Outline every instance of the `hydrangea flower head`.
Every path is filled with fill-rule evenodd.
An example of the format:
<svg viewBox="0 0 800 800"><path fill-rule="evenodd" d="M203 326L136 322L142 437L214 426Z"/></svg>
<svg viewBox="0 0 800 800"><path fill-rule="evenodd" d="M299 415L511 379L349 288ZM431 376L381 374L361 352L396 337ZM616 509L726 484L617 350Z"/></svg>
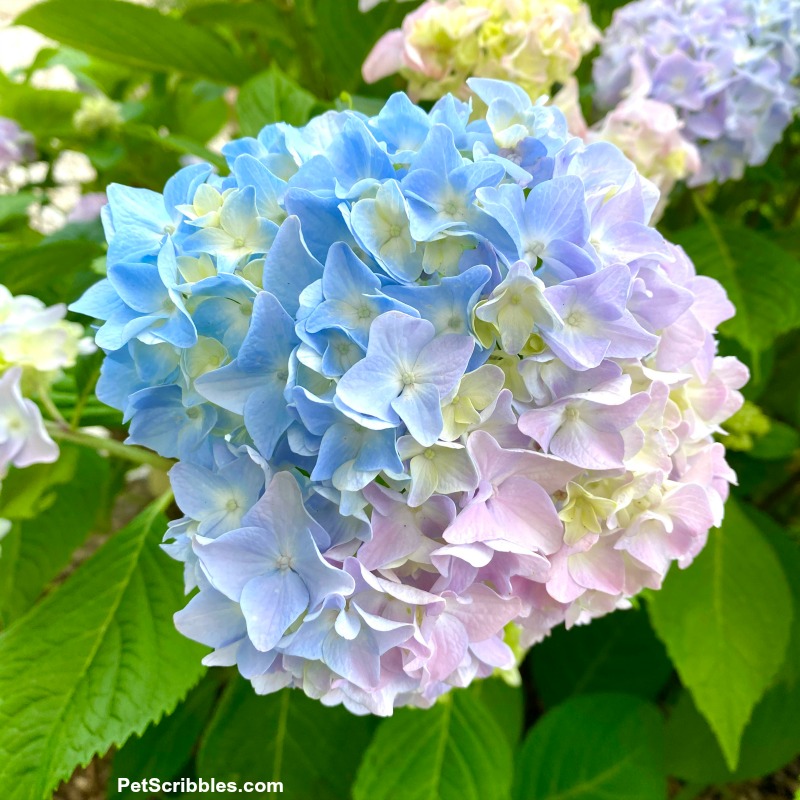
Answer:
<svg viewBox="0 0 800 800"><path fill-rule="evenodd" d="M732 474L712 436L740 405L746 370L736 360L716 356L715 327L734 312L717 282L697 275L686 256L648 225L659 192L613 144L570 138L563 115L512 84L479 78L470 83L488 111L476 117L469 103L447 95L427 113L398 93L371 119L354 111L328 112L301 129L280 123L225 146L231 174L221 177L204 164L185 168L170 180L162 194L112 185L103 215L109 242L108 278L93 286L74 308L100 320L97 341L108 351L97 393L130 419L130 440L181 461L170 474L184 517L169 524L165 549L184 564L189 603L175 618L181 632L213 648L205 663L236 666L262 694L289 686L357 713L391 714L398 705L430 706L443 692L516 665L517 646L530 647L558 624L574 625L624 606L644 587L658 588L672 562L687 567L721 517Z"/></svg>
<svg viewBox="0 0 800 800"><path fill-rule="evenodd" d="M470 94L466 82L470 76L513 80L533 98L549 91L554 83L564 83L576 70L582 57L599 39L599 31L592 25L588 6L579 0L428 0L407 16L401 28L387 32L378 42L364 64L363 73L366 80L372 82L400 71L409 81L409 94L416 99L437 99L449 91L465 99Z"/></svg>
<svg viewBox="0 0 800 800"><path fill-rule="evenodd" d="M698 146L702 168L689 180L692 185L740 178L746 166L763 163L791 120L798 103L796 79L800 71L800 6L796 0L665 0L637 0L617 10L602 43L602 52L593 65L597 102L603 110L611 110L627 95L641 95L672 106L683 124L683 135Z"/></svg>

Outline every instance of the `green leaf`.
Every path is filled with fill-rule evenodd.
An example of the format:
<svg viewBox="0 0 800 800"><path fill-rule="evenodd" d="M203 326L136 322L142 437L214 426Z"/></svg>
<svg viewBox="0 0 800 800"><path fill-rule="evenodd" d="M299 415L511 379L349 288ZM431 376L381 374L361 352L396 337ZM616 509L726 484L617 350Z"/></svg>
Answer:
<svg viewBox="0 0 800 800"><path fill-rule="evenodd" d="M18 521L3 542L3 555L0 559L0 626L4 627L27 611L44 589L67 565L74 550L84 542L94 526L100 508L103 504L109 476L108 462L96 453L65 445L57 464L45 465L50 477L36 501L36 517ZM0 517L5 515L5 503L14 503L14 486L4 485L0 501Z"/></svg>
<svg viewBox="0 0 800 800"><path fill-rule="evenodd" d="M98 57L136 69L152 71L174 71L204 77L224 83L238 84L247 77L247 67L223 42L207 30L164 15L153 9L115 0L48 0L32 7L20 15L15 22L32 28L46 36Z"/></svg>
<svg viewBox="0 0 800 800"><path fill-rule="evenodd" d="M800 751L800 613L800 549L770 517L749 507L744 507L747 514L770 541L789 579L795 610L790 641L784 663L774 683L756 706L742 737L740 761L735 771L729 770L713 733L694 705L688 692L681 696L666 725L666 748L668 771L677 777L701 784L720 784L743 781L773 773L793 759Z"/></svg>
<svg viewBox="0 0 800 800"><path fill-rule="evenodd" d="M359 770L353 790L353 800L392 800L401 796L406 800L507 800L510 790L512 767L512 751L507 739L482 702L468 691L455 690L428 710L402 709L395 711L394 716L382 722Z"/></svg>
<svg viewBox="0 0 800 800"><path fill-rule="evenodd" d="M28 84L16 84L3 79L0 73L0 115L15 119L25 130L32 132L39 139L56 135L68 135L74 132L72 120L81 103L81 93L62 90L50 90L36 88Z"/></svg>
<svg viewBox="0 0 800 800"><path fill-rule="evenodd" d="M746 452L750 457L761 460L779 460L789 458L800 446L800 432L791 426L774 419L770 421L770 427L767 433L757 438L752 449Z"/></svg>
<svg viewBox="0 0 800 800"><path fill-rule="evenodd" d="M26 520L33 519L47 507L54 496L53 489L72 480L79 460L79 450L69 444L61 447L61 455L57 461L52 464L36 464L22 469L12 468L3 480L2 489L0 493L0 518L8 518L12 520Z"/></svg>
<svg viewBox="0 0 800 800"><path fill-rule="evenodd" d="M465 691L477 697L494 718L498 726L506 735L512 747L516 746L522 735L524 724L525 700L522 686L513 686L497 676L482 680L476 681Z"/></svg>
<svg viewBox="0 0 800 800"><path fill-rule="evenodd" d="M256 2L237 5L226 3L210 3L191 7L183 14L183 19L196 24L214 26L219 25L238 30L254 31L267 38L291 45L293 40L287 28L286 13L274 5L262 2Z"/></svg>
<svg viewBox="0 0 800 800"><path fill-rule="evenodd" d="M575 697L544 715L531 730L518 756L514 798L518 800L661 800L666 799L666 782L663 764L663 735L661 718L656 708L643 700L626 695L599 694Z"/></svg>
<svg viewBox="0 0 800 800"><path fill-rule="evenodd" d="M575 627L568 631L562 627L555 630L548 638L532 649L530 656L532 671L538 694L547 706L555 706L572 695L599 692L625 692L653 700L672 674L672 666L661 643L654 634L643 609L632 609L618 612L596 620L589 625Z"/></svg>
<svg viewBox="0 0 800 800"><path fill-rule="evenodd" d="M133 737L114 755L109 790L110 797L130 797L134 794L129 789L121 792L116 791L118 778L128 778L132 783L153 777L169 780L179 775L189 762L203 730L210 716L219 692L218 670L208 672L207 676L188 695L172 714L163 718L158 724L151 724L141 737Z"/></svg>
<svg viewBox="0 0 800 800"><path fill-rule="evenodd" d="M168 152L181 155L193 155L216 166L221 169L227 170L227 163L223 157L197 142L185 136L177 134L161 133L151 126L137 123L128 123L121 128L124 134L138 140L153 143Z"/></svg>
<svg viewBox="0 0 800 800"><path fill-rule="evenodd" d="M27 192L21 192L11 195L0 195L0 225L4 225L8 222L27 217L27 210L34 201L34 195Z"/></svg>
<svg viewBox="0 0 800 800"><path fill-rule="evenodd" d="M360 758L372 735L376 722L372 717L356 717L342 707L327 708L318 701L307 698L301 691L288 689L266 696L258 696L249 682L237 677L226 690L202 743L197 762L198 777L238 781L282 781L290 794L321 800L340 800L347 795Z"/></svg>
<svg viewBox="0 0 800 800"><path fill-rule="evenodd" d="M721 325L720 332L736 339L747 349L758 352L767 349L778 336L800 326L800 261L776 245L768 238L750 229L712 217L709 212L706 221L688 229L672 234L674 241L683 246L700 273L718 279L737 309L737 316Z"/></svg>
<svg viewBox="0 0 800 800"><path fill-rule="evenodd" d="M304 125L308 120L317 101L312 95L294 82L273 65L270 69L253 77L242 86L237 101L237 108L242 134L246 136L255 136L265 125L277 122L285 122L292 125Z"/></svg>
<svg viewBox="0 0 800 800"><path fill-rule="evenodd" d="M359 11L358 0L316 0L314 4L316 27L315 32L319 50L324 60L325 77L328 85L328 96L337 97L344 91L354 94L364 83L361 74L361 68L369 52L383 33L390 29L399 27L406 15L413 10L415 4L390 2L381 4L366 14Z"/></svg>
<svg viewBox="0 0 800 800"><path fill-rule="evenodd" d="M14 251L0 256L0 281L14 294L29 293L49 301L73 299L69 291L78 272L91 272L91 262L103 252L100 245L86 240L76 241L65 240L42 244L36 247ZM94 274L93 281L98 277Z"/></svg>
<svg viewBox="0 0 800 800"><path fill-rule="evenodd" d="M160 551L159 544L166 522L154 503L77 570L71 578L0 636L0 796L7 800L43 800L60 781L70 776L74 768L114 745L120 745L133 733L141 733L149 723L172 709L201 676L203 648L176 633L171 615L183 603L181 569Z"/></svg>
<svg viewBox="0 0 800 800"><path fill-rule="evenodd" d="M651 594L648 603L654 628L664 643L685 687L691 692L695 703L716 734L730 769L734 770L738 762L740 739L754 707L770 685L783 662L789 640L793 613L791 592L780 564L768 542L733 499L727 503L725 520L720 530L711 532L707 546L688 569L670 574L662 590Z"/></svg>

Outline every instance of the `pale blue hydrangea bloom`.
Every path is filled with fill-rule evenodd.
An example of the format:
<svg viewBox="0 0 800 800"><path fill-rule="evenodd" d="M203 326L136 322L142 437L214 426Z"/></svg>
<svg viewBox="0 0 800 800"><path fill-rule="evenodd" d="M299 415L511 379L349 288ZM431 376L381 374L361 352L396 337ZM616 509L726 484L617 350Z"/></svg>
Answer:
<svg viewBox="0 0 800 800"><path fill-rule="evenodd" d="M181 632L213 648L208 665L236 665L262 694L290 686L358 713L389 714L398 705L428 706L451 688L516 664L505 627L513 622L525 647L562 622L572 624L613 610L644 586L657 587L672 560L691 561L719 516L731 475L709 434L737 408L744 372L736 360L716 358L713 330L732 310L716 282L696 277L689 260L648 225L658 194L615 147L571 139L560 112L499 81L473 83L489 112L473 120L471 105L446 96L428 114L399 93L372 119L352 111L328 112L300 129L279 123L224 147L231 174L222 177L203 164L180 171L163 194L112 186L104 219L110 244L108 276L73 307L99 320L96 340L107 352L97 394L130 420L130 440L179 460L170 477L184 518L170 522L165 549L185 565L186 590L195 593L175 620ZM583 519L595 520L586 535L576 536Z"/></svg>

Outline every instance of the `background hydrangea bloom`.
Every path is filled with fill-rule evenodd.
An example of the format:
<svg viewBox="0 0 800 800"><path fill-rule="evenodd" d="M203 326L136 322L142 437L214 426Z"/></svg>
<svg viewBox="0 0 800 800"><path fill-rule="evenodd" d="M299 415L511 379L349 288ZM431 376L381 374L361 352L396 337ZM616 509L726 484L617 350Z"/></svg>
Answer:
<svg viewBox="0 0 800 800"><path fill-rule="evenodd" d="M162 194L112 185L103 215L109 246L108 278L93 286L74 308L101 321L96 339L108 351L97 394L131 420L131 440L181 460L171 475L184 518L171 523L165 548L185 564L186 590L199 590L175 619L181 632L214 648L206 663L237 666L262 694L293 685L327 704L343 704L353 712L386 715L401 705L428 706L449 689L515 666L514 646L529 647L562 621L570 626L623 607L644 587L658 588L672 561L688 566L720 519L732 475L711 436L739 406L747 371L736 359L717 357L714 330L734 310L715 280L697 277L687 257L648 225L659 192L613 144L570 138L563 115L509 83L476 79L470 83L488 113L473 119L471 105L447 95L428 114L397 93L374 118L350 111L326 113L301 129L278 123L224 148L232 174L222 178L200 163L172 177Z"/></svg>
<svg viewBox="0 0 800 800"><path fill-rule="evenodd" d="M14 165L21 164L34 159L36 154L32 136L21 129L15 121L4 117L0 117L0 172L4 172Z"/></svg>
<svg viewBox="0 0 800 800"><path fill-rule="evenodd" d="M61 304L48 307L39 299L26 295L13 296L6 287L0 284L0 373L12 366L19 366L27 373L53 373L74 366L79 353L92 352L93 346L90 341L84 341L84 330L81 325L65 320L66 306Z"/></svg>
<svg viewBox="0 0 800 800"><path fill-rule="evenodd" d="M79 354L93 352L95 348L90 339L85 338L83 326L65 320L66 306L62 304L47 307L40 299L26 295L13 295L0 283L0 481L6 474L9 466L25 467L35 463L49 463L57 460L59 449L46 430L39 408L29 397L42 391L46 392L64 370L75 365ZM0 530L4 521L0 518Z"/></svg>
<svg viewBox="0 0 800 800"><path fill-rule="evenodd" d="M629 94L643 96L672 106L683 123L683 135L698 146L702 168L689 180L692 185L740 178L746 166L763 163L791 120L798 102L795 80L800 72L800 6L796 0L723 0L638 0L617 10L610 26L603 37L601 54L593 64L597 103L602 110L610 110Z"/></svg>
<svg viewBox="0 0 800 800"><path fill-rule="evenodd" d="M566 81L577 68L583 55L599 40L599 31L592 25L588 6L578 0L446 0L428 0L406 18L401 28L387 32L376 45L364 64L363 75L369 83L400 71L409 81L409 94L416 99L438 99L449 91L464 98L470 94L465 81L471 76L513 80L534 98L549 91L554 83Z"/></svg>

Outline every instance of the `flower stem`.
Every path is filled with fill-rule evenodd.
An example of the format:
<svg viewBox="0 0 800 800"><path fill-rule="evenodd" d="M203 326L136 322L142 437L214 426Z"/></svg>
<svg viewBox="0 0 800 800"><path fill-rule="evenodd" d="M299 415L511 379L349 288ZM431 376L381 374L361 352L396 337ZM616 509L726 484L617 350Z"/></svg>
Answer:
<svg viewBox="0 0 800 800"><path fill-rule="evenodd" d="M167 472L174 464L172 460L164 458L149 450L136 446L126 445L113 439L100 437L80 430L73 430L62 424L46 422L45 426L47 430L54 439L70 442L79 446L98 451L107 453L112 456L133 462L137 464L145 464Z"/></svg>
<svg viewBox="0 0 800 800"><path fill-rule="evenodd" d="M43 381L38 390L38 397L43 407L51 418L61 425L66 425L66 421L65 419L51 397L47 388Z"/></svg>

